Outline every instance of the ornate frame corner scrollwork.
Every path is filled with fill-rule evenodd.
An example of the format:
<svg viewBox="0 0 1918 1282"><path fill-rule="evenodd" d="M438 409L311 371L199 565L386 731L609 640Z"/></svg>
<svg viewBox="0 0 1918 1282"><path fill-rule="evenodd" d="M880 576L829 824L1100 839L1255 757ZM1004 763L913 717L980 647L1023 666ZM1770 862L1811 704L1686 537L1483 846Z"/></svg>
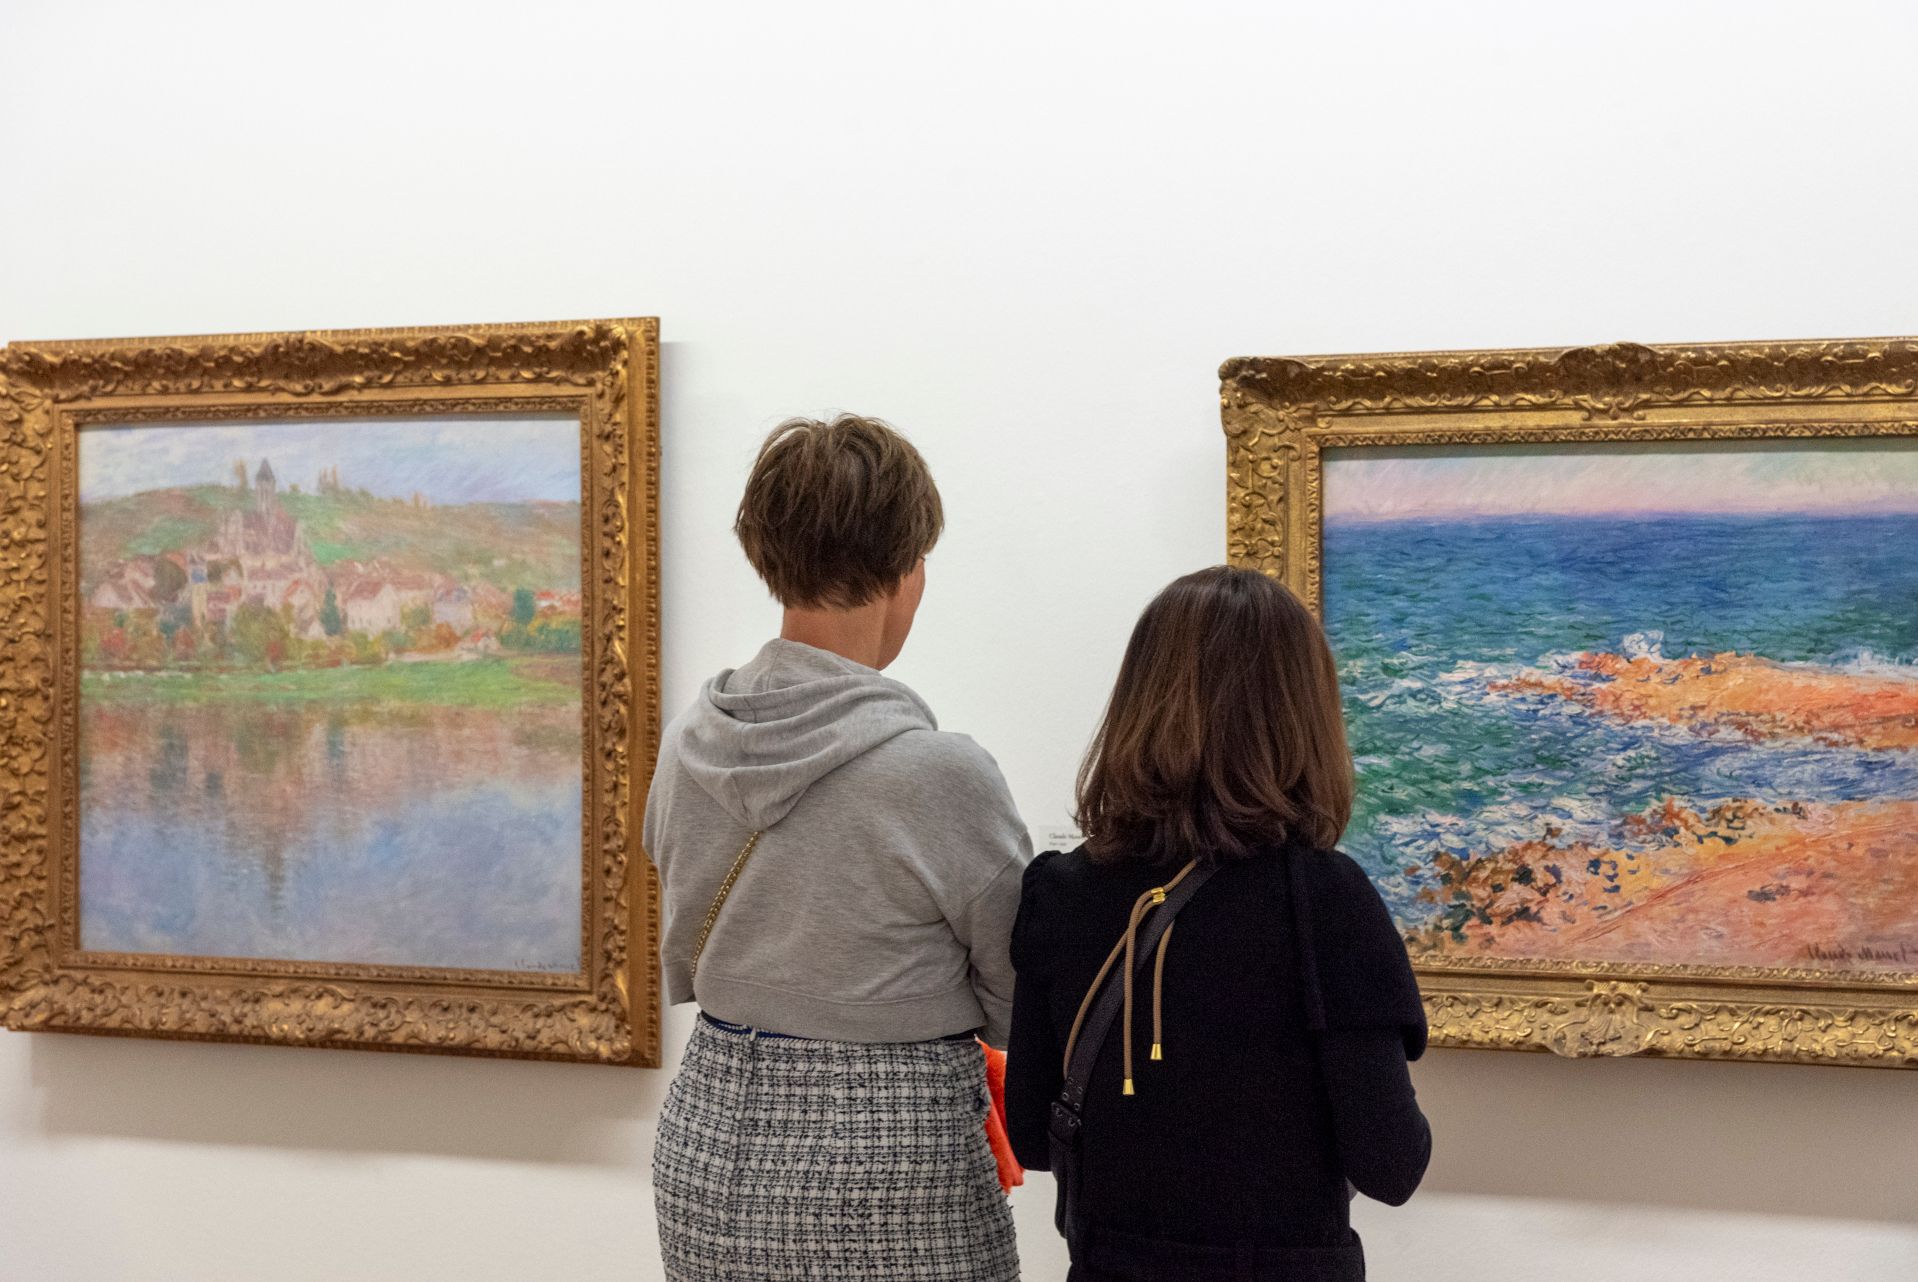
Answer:
<svg viewBox="0 0 1918 1282"><path fill-rule="evenodd" d="M658 461L658 320L637 319L10 344L0 351L0 833L0 1025L10 1029L516 1057L656 1067L660 1056L657 890L636 839L659 732ZM88 423L368 417L563 411L581 422L583 652L582 971L573 975L83 953L77 945L77 859L77 433Z"/></svg>
<svg viewBox="0 0 1918 1282"><path fill-rule="evenodd" d="M1428 446L1918 436L1918 338L1674 346L1626 343L1576 348L1230 359L1221 366L1221 413L1227 444L1227 559L1283 580L1317 611L1322 605L1323 460L1326 450ZM1466 959L1414 953L1435 1046L1544 1051L1575 1057L1633 1055L1918 1068L1918 975L1761 968Z"/></svg>

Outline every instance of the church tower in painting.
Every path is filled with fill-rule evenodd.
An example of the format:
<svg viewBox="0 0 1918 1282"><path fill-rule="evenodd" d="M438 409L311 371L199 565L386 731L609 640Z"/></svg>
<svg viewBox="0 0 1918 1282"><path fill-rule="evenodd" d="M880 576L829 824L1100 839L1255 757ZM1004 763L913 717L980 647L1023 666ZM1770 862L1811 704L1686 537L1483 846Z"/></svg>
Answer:
<svg viewBox="0 0 1918 1282"><path fill-rule="evenodd" d="M255 477L255 511L266 512L275 508L276 478L269 461L263 458Z"/></svg>

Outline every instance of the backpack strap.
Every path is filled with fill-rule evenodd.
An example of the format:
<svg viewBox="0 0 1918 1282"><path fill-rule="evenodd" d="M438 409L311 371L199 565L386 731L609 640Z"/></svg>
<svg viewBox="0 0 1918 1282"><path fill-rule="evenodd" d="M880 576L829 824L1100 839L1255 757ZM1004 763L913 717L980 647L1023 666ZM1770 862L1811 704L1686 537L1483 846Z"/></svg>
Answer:
<svg viewBox="0 0 1918 1282"><path fill-rule="evenodd" d="M1055 1224L1063 1234L1074 1217L1079 1173L1079 1135L1087 1090L1104 1044L1125 999L1137 955L1136 969L1143 971L1179 912L1216 871L1218 866L1191 861L1166 884L1147 891L1135 905L1125 934L1106 960L1082 1003L1067 1044L1062 1090L1052 1106L1049 1122L1050 1167L1060 1188ZM1128 963L1122 977L1112 974L1122 954Z"/></svg>

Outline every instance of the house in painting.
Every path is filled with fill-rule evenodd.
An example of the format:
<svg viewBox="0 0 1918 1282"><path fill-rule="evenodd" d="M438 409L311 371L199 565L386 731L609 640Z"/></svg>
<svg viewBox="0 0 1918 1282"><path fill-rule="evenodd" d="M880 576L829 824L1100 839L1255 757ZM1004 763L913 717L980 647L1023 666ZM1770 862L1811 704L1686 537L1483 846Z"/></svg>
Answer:
<svg viewBox="0 0 1918 1282"><path fill-rule="evenodd" d="M103 581L88 598L88 603L95 608L111 611L129 611L152 609L155 604L151 591L151 583L144 587L133 577L123 574Z"/></svg>
<svg viewBox="0 0 1918 1282"><path fill-rule="evenodd" d="M243 601L243 591L238 585L225 585L210 588L195 596L195 609L194 624L195 628L210 624L219 624L227 622Z"/></svg>
<svg viewBox="0 0 1918 1282"><path fill-rule="evenodd" d="M499 654L502 647L496 635L484 630L475 630L463 638L456 647L456 657L462 661L473 660Z"/></svg>
<svg viewBox="0 0 1918 1282"><path fill-rule="evenodd" d="M443 586L451 586L450 582L434 575L419 573L390 574L388 581L396 593L403 614L409 610L423 612L427 618L431 619L436 596Z"/></svg>
<svg viewBox="0 0 1918 1282"><path fill-rule="evenodd" d="M471 599L475 620L498 622L510 617L512 605L511 595L502 589L488 583L475 583L467 589Z"/></svg>
<svg viewBox="0 0 1918 1282"><path fill-rule="evenodd" d="M472 625L474 618L474 606L473 595L467 588L456 585L444 585L435 592L432 607L432 618L435 623L444 623L458 630L465 630Z"/></svg>
<svg viewBox="0 0 1918 1282"><path fill-rule="evenodd" d="M399 629L402 625L402 597L389 580L366 578L355 583L339 601L347 629L374 635Z"/></svg>
<svg viewBox="0 0 1918 1282"><path fill-rule="evenodd" d="M87 596L87 604L98 609L113 611L155 610L162 603L159 583L160 573L154 561L167 559L139 557L110 564L102 578ZM165 569L172 572L176 567L170 562Z"/></svg>

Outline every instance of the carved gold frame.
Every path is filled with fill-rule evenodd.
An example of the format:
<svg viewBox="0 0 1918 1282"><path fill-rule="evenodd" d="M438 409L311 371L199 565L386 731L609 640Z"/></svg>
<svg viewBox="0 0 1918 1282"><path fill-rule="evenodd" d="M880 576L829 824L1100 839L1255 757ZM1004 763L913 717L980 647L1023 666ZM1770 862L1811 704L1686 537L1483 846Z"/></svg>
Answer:
<svg viewBox="0 0 1918 1282"><path fill-rule="evenodd" d="M647 319L12 344L0 350L0 847L0 1026L16 1029L658 1065L657 889L635 843L659 729L657 485L658 321ZM582 971L568 975L90 953L78 949L77 433L93 423L367 417L508 412L573 414L581 422L584 781Z"/></svg>
<svg viewBox="0 0 1918 1282"><path fill-rule="evenodd" d="M1232 359L1221 366L1223 423L1228 442L1228 559L1280 578L1317 610L1321 605L1322 461L1326 450L1382 447L1894 436L1918 436L1918 339L1654 347L1631 344L1581 348ZM1788 969L1458 959L1415 954L1435 1045L1549 1051L1569 1056L1641 1055L1918 1067L1918 976Z"/></svg>

